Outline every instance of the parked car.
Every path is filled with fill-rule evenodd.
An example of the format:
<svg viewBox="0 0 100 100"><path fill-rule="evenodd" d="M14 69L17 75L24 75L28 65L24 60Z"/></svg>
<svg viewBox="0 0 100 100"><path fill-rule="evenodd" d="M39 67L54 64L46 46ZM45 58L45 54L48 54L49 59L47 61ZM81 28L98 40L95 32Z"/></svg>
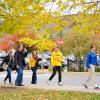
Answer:
<svg viewBox="0 0 100 100"><path fill-rule="evenodd" d="M50 62L51 58L50 54L42 53L44 54L38 54L38 57L42 59L39 63L42 68L43 66L46 70L49 66L51 61Z"/></svg>
<svg viewBox="0 0 100 100"><path fill-rule="evenodd" d="M77 60L77 59L74 55L73 53L71 54L67 56L66 55L66 59L67 59L73 62Z"/></svg>
<svg viewBox="0 0 100 100"><path fill-rule="evenodd" d="M0 58L3 59L6 55L7 57L7 55L6 51L0 51Z"/></svg>
<svg viewBox="0 0 100 100"><path fill-rule="evenodd" d="M7 54L5 51L0 51L0 64L1 64L5 56L6 58ZM0 70L1 71L3 71L2 67Z"/></svg>
<svg viewBox="0 0 100 100"><path fill-rule="evenodd" d="M25 68L23 69L28 70L29 68L29 59L32 54L30 53L29 52L26 58L25 56Z"/></svg>
<svg viewBox="0 0 100 100"><path fill-rule="evenodd" d="M62 62L63 67L67 66L67 59L64 55L64 58Z"/></svg>

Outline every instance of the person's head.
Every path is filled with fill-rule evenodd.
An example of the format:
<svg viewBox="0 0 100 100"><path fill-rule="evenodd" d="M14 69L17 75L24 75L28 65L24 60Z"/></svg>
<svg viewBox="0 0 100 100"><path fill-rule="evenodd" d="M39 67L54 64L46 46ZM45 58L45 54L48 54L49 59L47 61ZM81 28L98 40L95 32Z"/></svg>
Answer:
<svg viewBox="0 0 100 100"><path fill-rule="evenodd" d="M56 46L54 49L54 51L58 51L60 49Z"/></svg>
<svg viewBox="0 0 100 100"><path fill-rule="evenodd" d="M9 50L8 53L9 56L12 56L13 55L13 51L11 50Z"/></svg>
<svg viewBox="0 0 100 100"><path fill-rule="evenodd" d="M36 51L33 50L32 53L33 57L35 55L37 55Z"/></svg>
<svg viewBox="0 0 100 100"><path fill-rule="evenodd" d="M37 52L33 50L32 52L32 56L36 61L38 57L37 56Z"/></svg>
<svg viewBox="0 0 100 100"><path fill-rule="evenodd" d="M24 47L23 44L19 44L18 46L18 50L21 51L23 51Z"/></svg>
<svg viewBox="0 0 100 100"><path fill-rule="evenodd" d="M96 46L95 45L91 45L90 48L93 52L94 51L96 50Z"/></svg>

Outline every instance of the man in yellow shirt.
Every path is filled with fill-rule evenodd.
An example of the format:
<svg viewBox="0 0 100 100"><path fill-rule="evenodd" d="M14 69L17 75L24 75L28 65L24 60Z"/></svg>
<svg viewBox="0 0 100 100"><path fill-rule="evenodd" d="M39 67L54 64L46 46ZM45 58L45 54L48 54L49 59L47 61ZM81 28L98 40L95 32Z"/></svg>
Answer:
<svg viewBox="0 0 100 100"><path fill-rule="evenodd" d="M56 47L56 49L55 47L53 53L52 51L51 60L51 64L53 67L53 73L49 79L47 83L50 84L51 81L56 74L57 70L58 72L59 77L58 84L58 85L62 86L61 80L62 80L61 70L62 64L63 56L60 50Z"/></svg>

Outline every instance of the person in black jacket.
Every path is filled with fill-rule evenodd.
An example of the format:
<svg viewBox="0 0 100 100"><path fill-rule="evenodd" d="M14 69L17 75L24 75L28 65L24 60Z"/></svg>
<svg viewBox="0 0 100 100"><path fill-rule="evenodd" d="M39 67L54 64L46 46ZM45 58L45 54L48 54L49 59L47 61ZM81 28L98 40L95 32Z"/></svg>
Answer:
<svg viewBox="0 0 100 100"><path fill-rule="evenodd" d="M23 70L25 66L25 58L27 55L27 50L25 49L24 48L23 44L19 44L18 47L18 48L14 55L14 62L17 69L17 73L18 73L17 77L15 81L15 85L17 86L25 86L23 85L22 85L23 77Z"/></svg>
<svg viewBox="0 0 100 100"><path fill-rule="evenodd" d="M1 69L3 65L6 64L8 65L7 70L7 74L4 80L4 83L6 83L7 79L9 79L9 83L12 84L11 79L11 70L13 66L13 62L12 51L10 49L8 52L8 55L5 57L0 65L0 67Z"/></svg>

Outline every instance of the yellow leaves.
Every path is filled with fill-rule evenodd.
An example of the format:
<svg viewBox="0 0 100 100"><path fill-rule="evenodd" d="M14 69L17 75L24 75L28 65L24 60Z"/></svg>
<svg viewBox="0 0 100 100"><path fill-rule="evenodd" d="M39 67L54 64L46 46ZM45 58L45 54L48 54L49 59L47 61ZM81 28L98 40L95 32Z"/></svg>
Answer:
<svg viewBox="0 0 100 100"><path fill-rule="evenodd" d="M43 5L42 5L38 3L34 5L34 10L41 11L39 10L43 9Z"/></svg>
<svg viewBox="0 0 100 100"><path fill-rule="evenodd" d="M28 37L26 38L21 38L19 41L24 43L28 46L30 47L35 45L39 42L36 40L34 40Z"/></svg>
<svg viewBox="0 0 100 100"><path fill-rule="evenodd" d="M61 32L62 31L62 27L61 26L57 26L53 29L57 32Z"/></svg>
<svg viewBox="0 0 100 100"><path fill-rule="evenodd" d="M21 42L25 44L30 47L34 46L40 51L48 50L49 52L55 45L56 47L56 43L52 40L45 38L43 38L40 36L39 35L37 39L28 38L30 37L22 38L18 41Z"/></svg>
<svg viewBox="0 0 100 100"><path fill-rule="evenodd" d="M0 37L3 37L5 35L2 33L0 33Z"/></svg>
<svg viewBox="0 0 100 100"><path fill-rule="evenodd" d="M56 43L52 40L47 39L43 39L42 41L41 39L41 42L37 44L37 47L39 51L45 51L43 50L51 51L52 49L52 48L56 46Z"/></svg>

